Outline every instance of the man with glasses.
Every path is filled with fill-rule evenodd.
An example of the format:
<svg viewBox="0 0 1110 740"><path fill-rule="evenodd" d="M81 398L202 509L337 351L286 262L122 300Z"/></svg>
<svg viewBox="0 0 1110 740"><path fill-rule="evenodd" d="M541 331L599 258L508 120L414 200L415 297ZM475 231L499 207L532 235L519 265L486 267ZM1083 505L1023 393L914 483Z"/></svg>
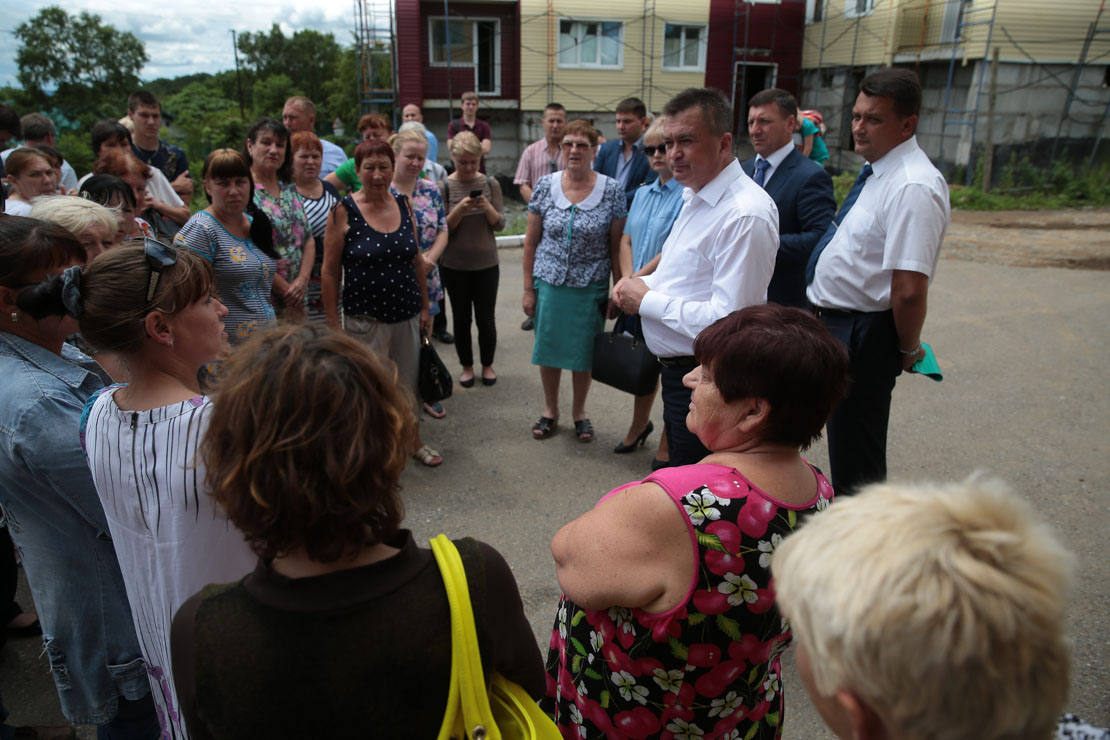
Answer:
<svg viewBox="0 0 1110 740"><path fill-rule="evenodd" d="M640 314L646 345L662 364L662 394L671 466L697 463L710 453L685 425L692 391L683 385L683 377L698 364L693 356L693 341L701 330L737 309L764 302L774 268L779 239L777 209L771 197L744 173L732 150L732 108L719 90L688 88L669 101L663 109L666 153L674 179L684 186L684 205L667 238L653 272L642 277L623 277L613 289L613 298L625 314Z"/></svg>
<svg viewBox="0 0 1110 740"><path fill-rule="evenodd" d="M523 152L513 181L519 188L521 196L526 204L530 201L533 189L536 183L542 176L564 169L564 161L560 146L563 130L567 121L566 109L561 104L553 102L547 105L543 112L542 122L545 133L545 137L529 145ZM527 317L521 325L522 330L529 331L535 327L532 317Z"/></svg>

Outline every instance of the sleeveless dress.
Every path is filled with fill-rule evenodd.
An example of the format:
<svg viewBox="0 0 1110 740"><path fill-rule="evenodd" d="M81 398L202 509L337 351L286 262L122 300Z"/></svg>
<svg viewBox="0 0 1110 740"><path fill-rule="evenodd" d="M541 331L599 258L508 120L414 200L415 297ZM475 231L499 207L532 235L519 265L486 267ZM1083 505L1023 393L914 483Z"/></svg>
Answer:
<svg viewBox="0 0 1110 740"><path fill-rule="evenodd" d="M251 571L259 561L243 537L209 495L204 484L205 470L198 460L198 447L207 428L212 403L203 396L146 411L122 411L113 398L123 386L113 385L98 392L87 401L81 424L82 443L115 549L164 739L185 740L188 736L180 711L171 662L170 627L174 614L189 597L210 583L236 581Z"/></svg>
<svg viewBox="0 0 1110 740"><path fill-rule="evenodd" d="M642 481L657 483L667 492L685 518L697 560L685 602L662 614L649 614L637 608L613 607L603 611L583 609L564 595L560 601L547 659L548 691L541 705L554 717L564 736L616 740L629 738L762 740L781 737L784 704L781 682L780 656L790 642L790 627L775 608L769 563L774 549L807 515L827 507L834 491L820 471L810 465L817 480L817 496L800 506L789 506L764 493L733 468L714 464L699 464L660 470ZM611 491L605 498L639 483L634 481Z"/></svg>

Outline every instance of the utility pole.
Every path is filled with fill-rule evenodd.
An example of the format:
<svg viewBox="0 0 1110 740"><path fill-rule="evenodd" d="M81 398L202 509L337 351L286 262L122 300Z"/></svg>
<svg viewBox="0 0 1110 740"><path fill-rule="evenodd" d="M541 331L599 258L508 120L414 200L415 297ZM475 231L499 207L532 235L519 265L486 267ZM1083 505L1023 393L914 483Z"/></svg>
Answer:
<svg viewBox="0 0 1110 740"><path fill-rule="evenodd" d="M994 46L990 70L990 82L988 100L987 127L984 148L984 158L982 192L990 192L993 175L993 135L994 117L997 94L997 77L1000 58L1000 47Z"/></svg>
<svg viewBox="0 0 1110 740"><path fill-rule="evenodd" d="M236 32L233 28L230 32L233 40L233 51L235 60L238 96L241 116L241 121L246 122L245 110L241 80L240 66L237 51Z"/></svg>

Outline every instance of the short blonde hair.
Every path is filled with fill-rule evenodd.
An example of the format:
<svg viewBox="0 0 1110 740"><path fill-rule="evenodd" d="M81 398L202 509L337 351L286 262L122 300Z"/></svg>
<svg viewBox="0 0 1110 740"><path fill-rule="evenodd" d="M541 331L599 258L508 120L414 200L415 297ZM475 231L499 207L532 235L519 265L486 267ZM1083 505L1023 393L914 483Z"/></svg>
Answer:
<svg viewBox="0 0 1110 740"><path fill-rule="evenodd" d="M428 142L426 136L421 132L413 129L409 129L389 136L388 142L396 155L399 155L404 144L411 142L422 144L426 147Z"/></svg>
<svg viewBox="0 0 1110 740"><path fill-rule="evenodd" d="M785 540L775 551L772 564L777 604L810 657L817 692L828 698L843 689L856 695L879 715L892 736L907 739L986 740L1049 737L1065 702L1069 683L1069 652L1065 631L1065 611L1073 559L1028 505L1000 481L974 476L958 484L877 484L837 501Z"/></svg>
<svg viewBox="0 0 1110 740"><path fill-rule="evenodd" d="M476 135L468 131L462 131L457 134L450 140L449 145L450 155L455 156L466 154L480 156L483 154L481 142Z"/></svg>
<svg viewBox="0 0 1110 740"><path fill-rule="evenodd" d="M647 128L643 135L645 141L649 139L654 140L664 140L664 133L663 126L666 119L664 116L658 116Z"/></svg>
<svg viewBox="0 0 1110 740"><path fill-rule="evenodd" d="M36 198L32 206L30 217L58 224L79 239L90 226L101 225L105 227L109 235L115 235L119 227L118 210L109 208L84 198L67 195L55 195Z"/></svg>

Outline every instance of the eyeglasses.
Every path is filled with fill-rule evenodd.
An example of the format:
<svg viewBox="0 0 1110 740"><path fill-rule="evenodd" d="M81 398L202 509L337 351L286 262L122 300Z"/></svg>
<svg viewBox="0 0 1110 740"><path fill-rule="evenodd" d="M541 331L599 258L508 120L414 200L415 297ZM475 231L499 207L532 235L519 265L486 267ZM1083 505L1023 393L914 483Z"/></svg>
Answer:
<svg viewBox="0 0 1110 740"><path fill-rule="evenodd" d="M655 156L656 151L662 154L666 154L667 145L665 142L655 146L644 146L643 149L644 153L649 157Z"/></svg>
<svg viewBox="0 0 1110 740"><path fill-rule="evenodd" d="M178 260L178 255L175 248L155 239L147 237L143 239L145 257L147 264L150 269L150 275L146 299L148 303L152 300L158 284L161 272L167 268L174 265Z"/></svg>
<svg viewBox="0 0 1110 740"><path fill-rule="evenodd" d="M589 142L575 141L564 141L560 145L565 149L588 149L592 146Z"/></svg>

